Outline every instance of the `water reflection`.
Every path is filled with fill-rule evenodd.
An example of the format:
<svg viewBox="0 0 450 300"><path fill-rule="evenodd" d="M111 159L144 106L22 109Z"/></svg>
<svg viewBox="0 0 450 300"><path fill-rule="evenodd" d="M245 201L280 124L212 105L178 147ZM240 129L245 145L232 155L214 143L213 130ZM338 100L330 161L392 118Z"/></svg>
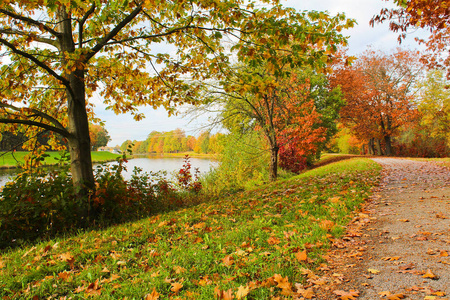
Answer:
<svg viewBox="0 0 450 300"><path fill-rule="evenodd" d="M181 157L165 157L148 155L128 160L126 164L127 172L122 173L125 179L127 180L131 179L132 172L135 166L141 168L143 172L155 172L163 170L167 171L167 177L171 178L172 173L182 168L185 159ZM191 157L190 161L193 173L195 168L198 168L201 174L208 172L213 167L217 166L217 162L207 158L199 158ZM6 182L10 181L12 176L16 174L18 170L12 169L7 170L0 170L0 186L3 186ZM110 162L109 164L117 164L117 162Z"/></svg>

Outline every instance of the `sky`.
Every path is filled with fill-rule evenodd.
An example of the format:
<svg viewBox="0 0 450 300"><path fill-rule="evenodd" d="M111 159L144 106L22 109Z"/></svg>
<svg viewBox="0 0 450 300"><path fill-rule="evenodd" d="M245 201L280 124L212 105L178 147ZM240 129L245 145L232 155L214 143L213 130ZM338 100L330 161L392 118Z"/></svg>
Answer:
<svg viewBox="0 0 450 300"><path fill-rule="evenodd" d="M398 34L389 31L388 27L388 23L378 24L372 28L369 24L370 19L375 15L379 13L382 8L389 8L393 7L393 3L381 0L286 0L281 0L282 4L288 7L292 7L298 10L308 10L327 11L333 15L344 12L348 18L356 19L358 24L353 28L343 33L350 37L348 46L350 55L357 55L370 47L388 52L393 50L399 46L397 40ZM184 129L187 135L198 135L208 124L208 118L204 117L193 120L179 116L168 117L167 112L162 108L155 110L149 107L143 107L138 109L147 117L139 122L134 121L130 114L115 115L112 111L105 110L105 106L101 102L101 97L97 94L94 101L96 105L94 109L97 116L105 122L106 129L111 137L111 141L107 145L113 147L117 145L121 145L125 140L135 140L140 141L145 140L148 134L152 131L169 131L179 128ZM412 49L419 48L413 38L421 33L415 32L410 35L400 46Z"/></svg>

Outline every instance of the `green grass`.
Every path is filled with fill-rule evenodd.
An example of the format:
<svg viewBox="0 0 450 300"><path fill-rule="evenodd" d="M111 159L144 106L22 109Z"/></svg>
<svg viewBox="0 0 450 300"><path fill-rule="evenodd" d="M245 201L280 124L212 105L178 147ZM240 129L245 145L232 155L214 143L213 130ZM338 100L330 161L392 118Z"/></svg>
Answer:
<svg viewBox="0 0 450 300"><path fill-rule="evenodd" d="M236 194L211 202L147 218L136 222L109 228L102 231L93 231L62 239L57 239L5 252L0 257L0 296L6 299L61 298L84 299L91 295L106 299L140 299L153 292L159 294L159 299L215 299L217 293L230 292L236 296L239 290L249 299L269 299L274 296L294 295L296 283L304 283L326 261L322 256L335 238L343 234L344 228L360 205L369 197L372 187L376 184L381 167L371 160L358 158L330 164L304 173L291 179L279 181L253 190Z"/></svg>
<svg viewBox="0 0 450 300"><path fill-rule="evenodd" d="M0 168L9 168L17 166L17 162L24 163L25 161L25 156L30 152L24 151L17 151L13 153L9 152L6 153L2 152L0 154ZM115 154L109 152L101 151L93 151L91 153L93 162L101 162L114 160L121 155ZM45 158L44 164L48 165L52 165L57 163L59 161L55 158L60 158L60 152L50 151L45 153L50 156Z"/></svg>

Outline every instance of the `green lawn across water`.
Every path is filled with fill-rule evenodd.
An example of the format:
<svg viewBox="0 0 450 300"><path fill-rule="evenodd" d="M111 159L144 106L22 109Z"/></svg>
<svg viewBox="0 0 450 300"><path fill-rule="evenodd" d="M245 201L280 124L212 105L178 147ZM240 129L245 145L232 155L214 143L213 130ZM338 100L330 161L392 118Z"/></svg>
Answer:
<svg viewBox="0 0 450 300"><path fill-rule="evenodd" d="M12 168L16 166L18 162L24 164L24 157L30 152L22 151L17 151L13 152L0 152L0 168ZM121 155L120 154L116 154L104 151L91 151L93 162L102 162L114 160ZM50 165L55 164L59 161L54 158L60 158L61 156L60 152L56 151L49 151L45 153L50 156L45 158L44 164Z"/></svg>
<svg viewBox="0 0 450 300"><path fill-rule="evenodd" d="M346 224L354 217L358 209L370 195L372 188L377 184L381 167L369 159L353 158L311 170L290 179L282 180L248 191L224 196L219 199L194 206L148 217L139 221L126 224L29 245L22 248L0 252L0 299L85 299L91 297L102 299L270 299L277 296L281 299L301 298L300 286L308 280L318 280L326 262L324 255L334 239L342 235Z"/></svg>

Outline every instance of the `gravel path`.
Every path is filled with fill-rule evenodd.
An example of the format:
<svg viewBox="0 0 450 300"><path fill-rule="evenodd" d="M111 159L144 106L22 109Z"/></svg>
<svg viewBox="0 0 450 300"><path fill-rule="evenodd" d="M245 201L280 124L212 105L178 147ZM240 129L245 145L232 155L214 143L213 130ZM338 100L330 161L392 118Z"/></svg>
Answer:
<svg viewBox="0 0 450 300"><path fill-rule="evenodd" d="M359 291L359 297L342 299L450 299L450 171L434 163L390 158L374 158L375 161L383 166L381 182L371 201L360 216L353 223L343 241L335 243L338 249L330 254L331 271L339 279L319 299L340 299L332 290L352 291Z"/></svg>

